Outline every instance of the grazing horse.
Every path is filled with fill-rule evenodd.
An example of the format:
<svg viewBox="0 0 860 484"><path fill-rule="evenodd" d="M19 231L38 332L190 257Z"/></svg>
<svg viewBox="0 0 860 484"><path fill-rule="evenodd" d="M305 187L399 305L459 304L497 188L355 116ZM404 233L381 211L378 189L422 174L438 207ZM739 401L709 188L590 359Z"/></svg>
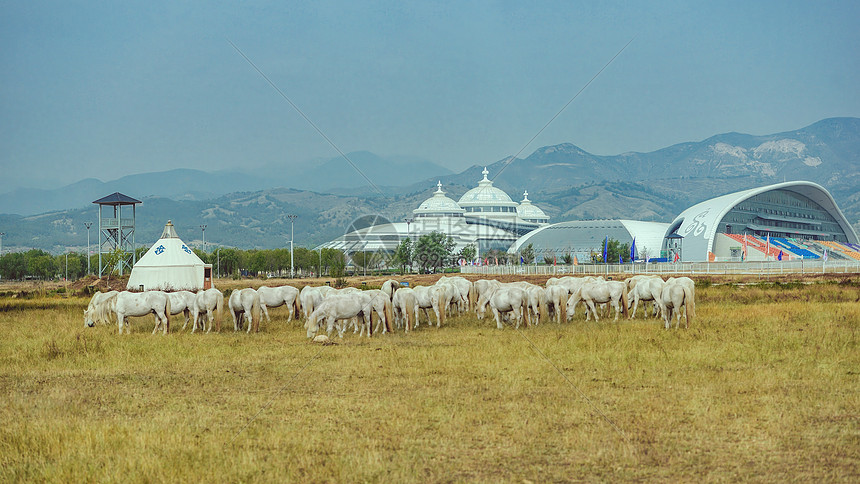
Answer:
<svg viewBox="0 0 860 484"><path fill-rule="evenodd" d="M472 282L461 276L456 276L448 277L442 276L437 282L436 284L443 283L449 283L453 285L458 289L459 297L457 300L459 313L462 313L467 311L473 309L477 299L477 293Z"/></svg>
<svg viewBox="0 0 860 484"><path fill-rule="evenodd" d="M695 300L694 288L685 281L675 279L666 282L662 290L659 301L660 306L664 319L666 329L670 329L672 316L676 315L677 323L676 327L680 328L681 307L683 306L685 310L685 329L689 327L689 323L695 318ZM678 278L681 279L690 279L688 278Z"/></svg>
<svg viewBox="0 0 860 484"><path fill-rule="evenodd" d="M595 303L610 303L615 310L615 322L619 317L619 312L622 312L625 319L628 318L628 302L626 288L624 282L614 281L596 281L582 284L571 296L568 301L567 317L570 318L574 315L576 305L580 300L584 301L586 308L586 321L588 321L593 313L596 322L599 318L595 307Z"/></svg>
<svg viewBox="0 0 860 484"><path fill-rule="evenodd" d="M546 319L547 307L547 302L545 290L542 287L523 281L511 283L511 285L522 288L526 292L528 299L529 314L530 320L536 324L538 324ZM533 315L535 319L531 319Z"/></svg>
<svg viewBox="0 0 860 484"><path fill-rule="evenodd" d="M189 291L177 291L168 293L167 294L171 304L171 316L174 316L183 313L185 319L182 329L184 331L190 318L196 298L196 294Z"/></svg>
<svg viewBox="0 0 860 484"><path fill-rule="evenodd" d="M396 324L399 329L402 322L405 327L405 332L409 332L415 324L415 320L419 308L416 295L413 289L405 287L401 287L395 291L392 303Z"/></svg>
<svg viewBox="0 0 860 484"><path fill-rule="evenodd" d="M263 286L257 289L260 296L261 310L267 321L271 321L268 312L268 308L279 307L283 305L288 305L289 309L287 322L291 321L294 315L297 320L301 314L301 301L299 295L299 290L291 286L286 285L272 288L272 287Z"/></svg>
<svg viewBox="0 0 860 484"><path fill-rule="evenodd" d="M447 294L444 287L432 286L416 286L413 290L419 307L427 319L428 325L430 325L430 318L428 313L428 309L432 309L436 315L437 323L437 327L441 326L445 319L446 298ZM419 318L417 313L413 328L417 328L419 324Z"/></svg>
<svg viewBox="0 0 860 484"><path fill-rule="evenodd" d="M234 325L234 331L238 331L242 328L243 318L247 318L249 321L247 332L250 333L253 327L254 332L259 332L259 324L261 317L261 308L260 297L256 290L252 288L245 288L232 292L228 302L228 306L233 317Z"/></svg>
<svg viewBox="0 0 860 484"><path fill-rule="evenodd" d="M165 336L169 331L169 319L171 311L170 299L166 293L159 291L149 291L138 293L124 291L116 294L116 312L119 330L120 335L125 327L126 333L130 333L127 320L128 316L144 316L150 314L156 314L156 322L153 334L157 332L158 328L163 324L164 328L163 333Z"/></svg>
<svg viewBox="0 0 860 484"><path fill-rule="evenodd" d="M106 324L110 324L110 320L111 314L115 314L115 302L118 291L110 291L106 293L99 292L95 293L88 304L88 308L84 311L85 319L85 326L92 327L96 322Z"/></svg>
<svg viewBox="0 0 860 484"><path fill-rule="evenodd" d="M217 324L216 331L220 333L221 327L221 315L224 298L222 292L215 288L198 291L195 297L195 303L192 309L193 324L192 333L195 331L198 325L198 317L202 314L206 314L209 324L206 333L211 332L213 323L213 319L217 319Z"/></svg>
<svg viewBox="0 0 860 484"><path fill-rule="evenodd" d="M557 323L561 324L562 320L567 318L567 302L570 294L566 287L559 284L547 286L545 290L545 296L548 308L551 308L555 315Z"/></svg>
<svg viewBox="0 0 860 484"><path fill-rule="evenodd" d="M498 330L503 328L502 319L508 316L514 317L516 324L515 328L519 328L521 322L525 320L526 327L530 326L528 314L528 296L525 290L517 287L508 286L497 289L489 298L489 305L496 320ZM482 320L485 307L479 307L479 318Z"/></svg>
<svg viewBox="0 0 860 484"><path fill-rule="evenodd" d="M326 320L326 333L331 334L337 321L348 320L361 316L368 317L370 316L363 313L365 308L363 299L353 294L336 294L325 298L313 312L309 317L307 323L307 337L312 339L319 329L321 320ZM341 323L338 328L339 337L343 337L345 325Z"/></svg>
<svg viewBox="0 0 860 484"><path fill-rule="evenodd" d="M638 307L640 301L651 301L653 304L655 317L659 306L657 301L660 297L665 282L660 278L655 276L641 279L634 283L628 295L628 299L632 299L633 303L633 310L630 315L631 320L635 317ZM648 311L643 302L644 313L644 317L648 318Z"/></svg>
<svg viewBox="0 0 860 484"><path fill-rule="evenodd" d="M311 286L306 286L301 289L299 297L301 306L306 320L307 320L316 307L323 301L323 292L322 287L330 287L328 286L317 287ZM306 322L304 327L307 327Z"/></svg>

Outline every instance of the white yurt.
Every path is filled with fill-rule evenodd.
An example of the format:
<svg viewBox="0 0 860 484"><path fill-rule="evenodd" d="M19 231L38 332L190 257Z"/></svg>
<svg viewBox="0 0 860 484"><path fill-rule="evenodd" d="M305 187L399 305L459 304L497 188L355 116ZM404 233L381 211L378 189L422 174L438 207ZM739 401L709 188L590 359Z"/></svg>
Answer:
<svg viewBox="0 0 860 484"><path fill-rule="evenodd" d="M139 291L157 290L168 291L184 290L195 291L211 287L211 264L205 264L178 236L172 222L168 221L160 238L133 267L127 286L128 290Z"/></svg>

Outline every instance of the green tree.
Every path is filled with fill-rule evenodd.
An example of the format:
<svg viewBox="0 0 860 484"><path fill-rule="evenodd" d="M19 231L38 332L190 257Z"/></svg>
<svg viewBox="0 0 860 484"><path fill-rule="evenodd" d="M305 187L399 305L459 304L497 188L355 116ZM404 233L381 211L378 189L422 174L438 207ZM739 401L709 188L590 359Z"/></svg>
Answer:
<svg viewBox="0 0 860 484"><path fill-rule="evenodd" d="M529 264L533 262L535 258L535 253L532 242L525 247L521 249L520 254L523 259L525 264Z"/></svg>
<svg viewBox="0 0 860 484"><path fill-rule="evenodd" d="M413 249L412 240L409 238L405 238L400 243L395 251L393 258L393 263L399 266L402 274L406 272L406 267L411 265L413 254Z"/></svg>
<svg viewBox="0 0 860 484"><path fill-rule="evenodd" d="M573 258L571 254L570 253L563 255L562 259L564 263L565 264L569 265L573 263Z"/></svg>
<svg viewBox="0 0 860 484"><path fill-rule="evenodd" d="M453 247L453 240L442 233L434 231L419 238L415 246L415 259L421 268L422 272L429 268L441 268L444 264L450 254Z"/></svg>
<svg viewBox="0 0 860 484"><path fill-rule="evenodd" d="M104 270L107 276L108 287L110 287L110 279L111 275L118 274L120 263L127 259L127 252L118 247L108 253L103 255L102 259L104 266Z"/></svg>
<svg viewBox="0 0 860 484"><path fill-rule="evenodd" d="M468 244L459 251L458 256L463 259L467 262L473 261L477 254L477 250L475 244Z"/></svg>
<svg viewBox="0 0 860 484"><path fill-rule="evenodd" d="M10 279L21 280L27 275L27 261L25 255L22 253L8 253L0 257L0 276L4 279Z"/></svg>
<svg viewBox="0 0 860 484"><path fill-rule="evenodd" d="M226 275L232 275L236 274L240 267L240 251L234 248L222 248L216 251L216 255L215 259L216 263L220 263L220 273Z"/></svg>

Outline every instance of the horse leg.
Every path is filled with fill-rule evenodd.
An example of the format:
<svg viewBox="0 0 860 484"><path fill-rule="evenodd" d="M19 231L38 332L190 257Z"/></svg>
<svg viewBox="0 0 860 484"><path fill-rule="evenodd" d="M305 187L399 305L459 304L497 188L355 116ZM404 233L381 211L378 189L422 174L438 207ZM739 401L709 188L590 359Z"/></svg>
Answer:
<svg viewBox="0 0 860 484"><path fill-rule="evenodd" d="M266 319L267 322L271 322L270 317L266 305L261 303L261 310Z"/></svg>

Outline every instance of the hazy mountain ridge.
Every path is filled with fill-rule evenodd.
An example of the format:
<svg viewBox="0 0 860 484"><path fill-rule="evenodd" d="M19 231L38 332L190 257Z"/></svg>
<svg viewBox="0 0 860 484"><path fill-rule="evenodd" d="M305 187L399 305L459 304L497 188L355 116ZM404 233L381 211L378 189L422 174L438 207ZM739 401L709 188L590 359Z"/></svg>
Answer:
<svg viewBox="0 0 860 484"><path fill-rule="evenodd" d="M860 118L832 118L795 131L762 136L733 133L717 135L700 142L681 143L650 153L626 153L614 156L593 155L570 143L539 148L526 158L511 161L510 157L487 165L496 186L506 191L515 202L521 200L523 190L529 190L529 198L551 216L551 222L575 219L625 218L668 222L684 208L711 197L748 188L790 180L811 180L829 189L849 220L860 229ZM356 173L341 169L346 178L360 181L365 186L337 189L336 193L280 188L261 189L257 187L201 201L189 196L179 202L161 197L143 197L145 204L138 209L137 241L147 245L156 239L167 219L172 219L187 243L199 243L201 222L207 224L206 237L209 242L242 247L274 247L288 245L289 225L286 213L296 213L295 240L299 245L314 245L341 235L353 220L366 214L377 214L393 221L400 221L434 192L436 181L441 179L448 196L456 200L482 178L483 165L475 165L458 174L436 174L408 185L385 185L390 178L373 179L385 195L381 196ZM4 247L39 247L61 252L66 246L85 247L86 233L82 222L95 220L95 207L88 202L112 192L103 191L79 205L86 208L30 216L0 215L0 227L5 229ZM200 174L192 170L176 170L176 184ZM157 182L163 174L126 176L127 181L136 179ZM123 192L133 197L142 193L133 186ZM93 180L81 180L82 191L93 185ZM249 175L243 182L252 186L258 183ZM371 160L367 166L387 166Z"/></svg>

